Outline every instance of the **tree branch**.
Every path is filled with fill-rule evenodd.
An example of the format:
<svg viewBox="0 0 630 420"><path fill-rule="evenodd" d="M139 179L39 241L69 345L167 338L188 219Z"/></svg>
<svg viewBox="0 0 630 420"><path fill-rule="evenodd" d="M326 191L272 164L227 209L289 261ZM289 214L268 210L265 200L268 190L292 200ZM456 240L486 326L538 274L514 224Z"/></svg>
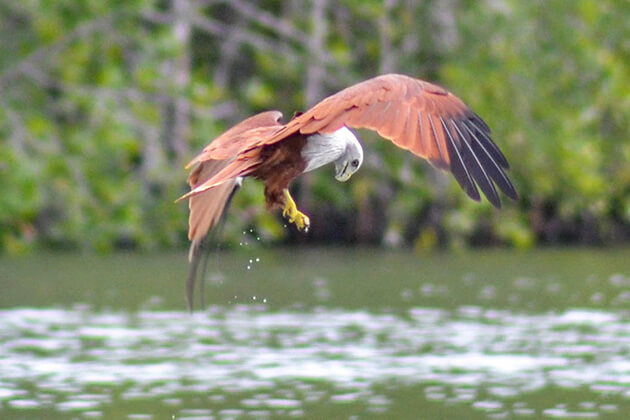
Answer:
<svg viewBox="0 0 630 420"><path fill-rule="evenodd" d="M391 17L391 12L398 3L398 0L385 0L385 5L384 3L385 10L378 22L380 43L380 58L379 71L381 74L393 72L397 65L397 59L392 43L392 37L393 27Z"/></svg>
<svg viewBox="0 0 630 420"><path fill-rule="evenodd" d="M306 106L312 106L323 97L323 80L326 73L325 69L320 61L312 58L326 55L325 46L325 36L328 31L328 27L325 14L328 6L328 0L311 0L311 16L312 32L306 43L309 60L306 75Z"/></svg>
<svg viewBox="0 0 630 420"><path fill-rule="evenodd" d="M5 112L9 121L11 132L8 137L13 151L20 157L24 157L26 154L26 143L25 139L27 134L24 124L18 113L11 109L9 105L0 96L0 104L2 104Z"/></svg>
<svg viewBox="0 0 630 420"><path fill-rule="evenodd" d="M250 45L260 50L269 51L282 56L287 59L293 62L299 61L299 58L289 50L268 41L259 35L251 32L244 29L241 31L233 33L229 30L229 26L207 17L195 16L192 23L198 28L213 35L223 38L232 37L242 43Z"/></svg>
<svg viewBox="0 0 630 420"><path fill-rule="evenodd" d="M81 24L57 41L49 45L39 48L0 75L0 91L3 91L15 81L15 79L25 72L29 68L36 68L41 66L42 61L46 60L50 56L60 54L63 49L76 40L86 37L98 31L105 31L111 28L113 20L118 17L120 13L116 11L99 18L88 21Z"/></svg>
<svg viewBox="0 0 630 420"><path fill-rule="evenodd" d="M172 0L172 11L175 17L173 28L174 35L179 45L179 53L175 58L173 71L175 91L179 93L185 90L190 83L190 44L192 15L194 15L191 0ZM175 98L173 104L173 118L172 135L170 140L176 157L176 163L181 163L188 150L188 146L187 141L189 136L190 126L190 102L184 98Z"/></svg>
<svg viewBox="0 0 630 420"><path fill-rule="evenodd" d="M259 25L282 35L284 38L303 45L308 44L310 37L305 33L297 30L289 23L270 14L259 8L254 7L249 3L238 0L231 0L228 4L243 16L253 21Z"/></svg>

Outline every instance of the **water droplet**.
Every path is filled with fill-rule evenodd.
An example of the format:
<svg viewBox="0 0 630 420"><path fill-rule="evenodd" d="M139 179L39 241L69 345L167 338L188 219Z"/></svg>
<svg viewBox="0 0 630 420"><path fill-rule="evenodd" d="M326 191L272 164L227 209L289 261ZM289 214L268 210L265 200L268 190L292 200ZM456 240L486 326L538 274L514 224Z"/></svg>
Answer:
<svg viewBox="0 0 630 420"><path fill-rule="evenodd" d="M253 228L250 228L249 232L252 233L253 233Z"/></svg>
<svg viewBox="0 0 630 420"><path fill-rule="evenodd" d="M250 264L254 262L253 261L252 259L249 259L249 262Z"/></svg>
<svg viewBox="0 0 630 420"><path fill-rule="evenodd" d="M251 267L249 264L247 267L247 270L250 270L251 268Z"/></svg>
<svg viewBox="0 0 630 420"><path fill-rule="evenodd" d="M260 258L256 258L255 261L258 262L260 261Z"/></svg>
<svg viewBox="0 0 630 420"><path fill-rule="evenodd" d="M260 241L260 237L259 236L255 239L258 241Z"/></svg>
<svg viewBox="0 0 630 420"><path fill-rule="evenodd" d="M255 300L256 300L256 296L253 296L252 299Z"/></svg>
<svg viewBox="0 0 630 420"><path fill-rule="evenodd" d="M263 303L266 303L267 301L267 300L265 297L263 300Z"/></svg>

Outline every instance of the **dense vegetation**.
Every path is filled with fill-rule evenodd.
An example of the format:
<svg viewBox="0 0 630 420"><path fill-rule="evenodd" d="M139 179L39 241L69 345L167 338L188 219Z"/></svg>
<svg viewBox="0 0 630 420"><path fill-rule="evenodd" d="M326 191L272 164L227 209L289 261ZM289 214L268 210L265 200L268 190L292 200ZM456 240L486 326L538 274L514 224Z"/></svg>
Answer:
<svg viewBox="0 0 630 420"><path fill-rule="evenodd" d="M209 140L238 120L263 109L280 109L287 117L345 86L380 73L401 72L437 82L457 93L490 124L496 140L514 167L510 173L522 198L499 211L468 199L452 179L365 131L358 132L368 149L365 166L349 184L339 184L325 168L294 185L301 206L313 216L310 240L370 242L422 246L504 243L523 247L550 242L611 243L630 239L630 6L624 1L412 0L361 1L357 0L223 0L7 0L0 5L0 252L17 253L39 246L72 247L105 250L123 246L143 248L181 246L185 243L187 208L172 201L185 190L184 164ZM224 231L225 241L238 243L244 230L255 227L262 240L305 240L283 228L282 219L265 211L260 185L250 181L236 199Z"/></svg>

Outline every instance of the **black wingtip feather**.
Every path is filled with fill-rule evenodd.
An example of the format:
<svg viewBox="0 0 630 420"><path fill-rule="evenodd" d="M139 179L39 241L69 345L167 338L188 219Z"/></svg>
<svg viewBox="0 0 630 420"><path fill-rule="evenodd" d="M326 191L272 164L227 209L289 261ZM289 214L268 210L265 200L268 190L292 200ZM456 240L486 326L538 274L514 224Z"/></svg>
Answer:
<svg viewBox="0 0 630 420"><path fill-rule="evenodd" d="M443 120L442 121L443 128L445 132L447 151L450 158L450 169L457 181L468 196L476 201L480 201L481 198L474 181L463 160L459 150L450 132L446 127Z"/></svg>
<svg viewBox="0 0 630 420"><path fill-rule="evenodd" d="M478 154L472 149L472 139L466 130L461 130L455 122L451 120L451 124L460 140L460 152L463 158L465 164L471 171L473 178L488 200L494 207L501 208L501 201L492 181L484 167L485 165L480 160ZM446 126L446 123L442 123Z"/></svg>
<svg viewBox="0 0 630 420"><path fill-rule="evenodd" d="M509 179L502 169L498 165L487 153L483 147L479 142L472 142L471 147L472 145L473 150L486 170L488 174L493 181L500 189L504 193L511 199L516 199L516 192L514 187Z"/></svg>
<svg viewBox="0 0 630 420"><path fill-rule="evenodd" d="M499 165L505 169L509 169L509 164L505 156L496 144L492 140L490 136L490 129L484 121L476 114L473 113L466 118L461 120L472 132L477 134L477 140L484 143L487 149L492 154L494 159Z"/></svg>
<svg viewBox="0 0 630 420"><path fill-rule="evenodd" d="M460 119L451 119L447 122L440 118L446 137L446 143L448 154L450 158L450 169L455 178L462 188L473 200L480 201L480 196L477 186L481 190L490 203L497 208L501 208L502 204L497 188L504 192L510 199L517 200L519 195L505 172L509 167L507 160L503 154L489 136L490 130L480 117L473 113Z"/></svg>
<svg viewBox="0 0 630 420"><path fill-rule="evenodd" d="M480 116L473 111L470 111L470 115L469 118L473 121L475 121L480 128L481 129L486 133L487 133L489 137L491 131L490 127L487 124Z"/></svg>
<svg viewBox="0 0 630 420"><path fill-rule="evenodd" d="M505 194L511 199L516 200L518 199L518 195L513 185L504 170L507 166L496 161L497 155L492 153L492 149L488 149L487 143L482 141L472 128L468 124L464 123L459 125L460 129L468 134L474 152L488 173L490 177ZM500 157L505 159L501 153Z"/></svg>

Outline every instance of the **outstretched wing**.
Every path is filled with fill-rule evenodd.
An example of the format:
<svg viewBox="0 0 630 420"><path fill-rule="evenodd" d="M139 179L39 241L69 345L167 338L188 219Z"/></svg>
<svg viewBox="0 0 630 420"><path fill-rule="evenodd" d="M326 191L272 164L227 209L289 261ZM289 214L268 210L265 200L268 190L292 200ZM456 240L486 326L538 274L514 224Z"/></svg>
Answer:
<svg viewBox="0 0 630 420"><path fill-rule="evenodd" d="M201 153L188 163L187 168L195 166L190 174L188 181L192 191L181 197L178 201L190 197L189 206L190 211L189 224L189 238L193 243L191 250L191 255L208 231L218 222L233 191L236 187L236 180L239 171L235 168L245 162L237 157L263 136L270 136L283 126L279 121L282 117L282 113L278 111L267 111L253 116L235 125L222 134L205 147ZM212 184L217 187L202 196L197 193L210 189L207 184ZM221 182L215 182L219 177Z"/></svg>
<svg viewBox="0 0 630 420"><path fill-rule="evenodd" d="M296 131L306 135L317 132L330 134L344 125L356 128L365 128L373 130L396 145L428 160L435 166L442 169L450 169L457 181L471 198L480 200L477 184L494 206L500 207L500 201L495 184L510 198L517 199L517 194L505 171L510 167L504 155L490 138L490 130L486 123L458 98L446 90L436 85L404 75L386 74L351 86L323 100L306 112L291 120L271 142L281 140Z"/></svg>
<svg viewBox="0 0 630 420"><path fill-rule="evenodd" d="M263 138L271 136L284 127L280 122L283 114L279 111L267 111L255 115L246 119L232 127L215 139L203 149L203 151L187 164L186 168L192 167L195 163L211 160L219 160L234 159L243 151L253 146Z"/></svg>
<svg viewBox="0 0 630 420"><path fill-rule="evenodd" d="M189 162L185 168L189 168L195 165L202 165L206 162L221 162L211 167L218 169L210 176L206 176L198 182L191 182L191 191L181 197L177 201L193 197L203 192L216 187L221 186L225 183L231 184L234 179L245 174L248 170L259 165L259 154L251 151L259 145L265 144L268 139L273 137L285 127L280 122L283 113L276 111L267 111L255 115L237 124L222 134L205 147L202 152Z"/></svg>
<svg viewBox="0 0 630 420"><path fill-rule="evenodd" d="M233 194L238 188L238 177L243 165L252 164L246 159L242 159L242 152L247 149L261 138L272 135L282 126L279 122L283 115L278 111L268 111L253 116L232 127L214 140L197 156L188 164L187 168L193 167L188 180L191 191L177 201L189 198L189 227L188 236L191 241L189 254L190 270L187 282L186 295L189 309L192 309L192 300L197 273L202 256L201 249L202 241L211 228L219 222L228 205ZM208 185L216 186L212 190ZM206 194L198 194L204 190Z"/></svg>

